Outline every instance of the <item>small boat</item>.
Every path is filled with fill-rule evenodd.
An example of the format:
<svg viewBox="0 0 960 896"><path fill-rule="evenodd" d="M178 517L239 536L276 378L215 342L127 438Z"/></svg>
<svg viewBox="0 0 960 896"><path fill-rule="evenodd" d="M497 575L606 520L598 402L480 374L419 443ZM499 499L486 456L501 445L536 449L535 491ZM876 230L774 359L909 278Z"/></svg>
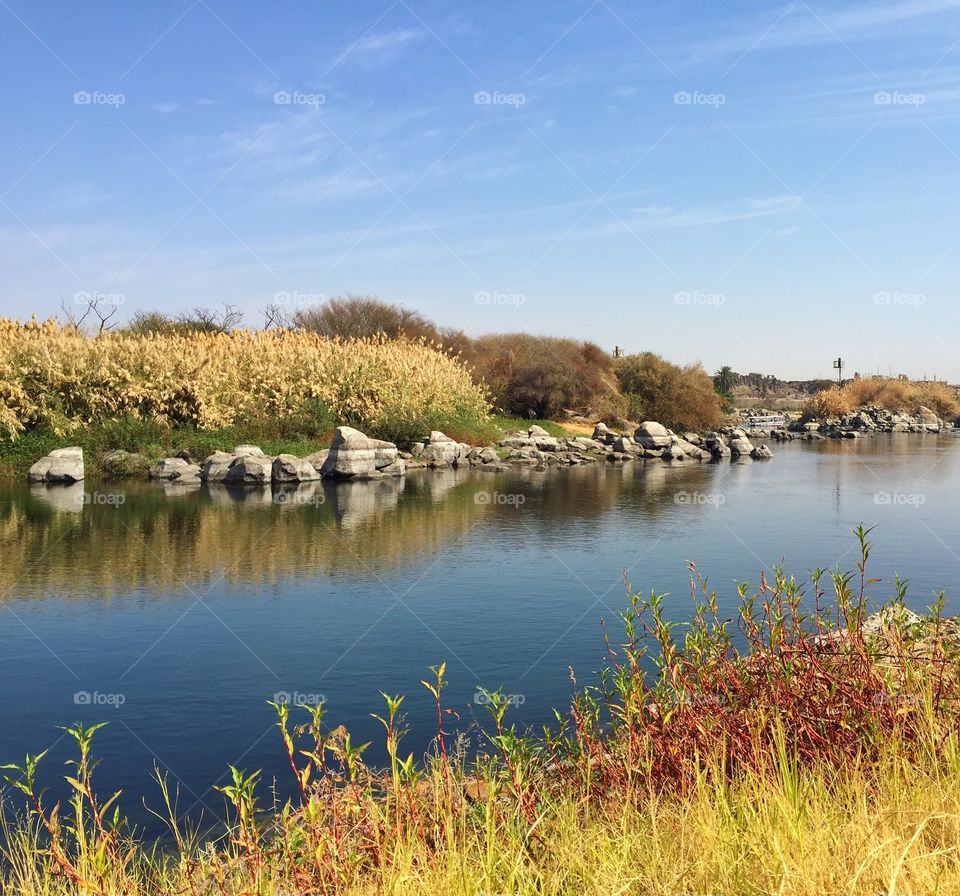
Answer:
<svg viewBox="0 0 960 896"><path fill-rule="evenodd" d="M782 415L767 415L765 416L753 416L747 418L747 424L750 429L774 429L785 428L786 424L786 418Z"/></svg>

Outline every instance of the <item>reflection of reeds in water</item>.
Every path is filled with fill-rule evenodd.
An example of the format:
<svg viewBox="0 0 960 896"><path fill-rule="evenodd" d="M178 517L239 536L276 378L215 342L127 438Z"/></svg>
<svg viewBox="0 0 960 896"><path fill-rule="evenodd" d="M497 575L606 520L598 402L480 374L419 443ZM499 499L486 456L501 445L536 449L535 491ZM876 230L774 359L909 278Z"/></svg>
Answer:
<svg viewBox="0 0 960 896"><path fill-rule="evenodd" d="M176 496L165 495L163 488L130 488L121 506L77 503L82 487L37 490L13 489L0 505L0 565L3 569L3 593L6 597L30 594L114 593L128 589L173 590L218 581L257 584L275 583L287 577L387 570L432 553L468 529L474 516L484 509L474 504L472 487L454 483L442 500L429 500L432 487L412 488L410 481L390 480L309 488L277 499L269 490L194 489Z"/></svg>
<svg viewBox="0 0 960 896"><path fill-rule="evenodd" d="M58 488L12 486L0 491L0 561L3 596L94 594L108 595L137 588L160 592L224 581L239 584L269 584L298 576L385 574L431 555L468 534L480 522L514 521L519 513L530 534L555 532L558 522L594 518L614 512L619 501L628 501L653 519L660 515L678 487L705 485L717 471L703 464L672 468L657 462L613 469L600 465L546 472L526 469L503 475L476 474L465 470L419 471L404 478L352 483L315 483L291 491L235 490L224 486L132 485L114 489L124 496L123 503L83 503L84 490L98 494L90 483ZM476 500L480 491L524 494L522 509Z"/></svg>

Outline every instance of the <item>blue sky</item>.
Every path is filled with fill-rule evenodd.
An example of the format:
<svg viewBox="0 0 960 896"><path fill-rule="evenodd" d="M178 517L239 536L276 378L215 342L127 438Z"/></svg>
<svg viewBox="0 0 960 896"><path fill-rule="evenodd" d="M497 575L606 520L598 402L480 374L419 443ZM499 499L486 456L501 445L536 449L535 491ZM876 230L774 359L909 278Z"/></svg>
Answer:
<svg viewBox="0 0 960 896"><path fill-rule="evenodd" d="M377 295L474 334L518 329L658 352L673 360L799 377L831 376L831 359L843 354L852 370L960 378L957 350L960 162L960 0L827 3L628 3L623 0L458 4L421 0L366 2L179 0L143 3L0 0L0 94L6 124L0 154L0 314L47 316L81 292L115 297L124 319L139 310L237 303L258 324L257 309L279 299L290 306L348 292Z"/></svg>

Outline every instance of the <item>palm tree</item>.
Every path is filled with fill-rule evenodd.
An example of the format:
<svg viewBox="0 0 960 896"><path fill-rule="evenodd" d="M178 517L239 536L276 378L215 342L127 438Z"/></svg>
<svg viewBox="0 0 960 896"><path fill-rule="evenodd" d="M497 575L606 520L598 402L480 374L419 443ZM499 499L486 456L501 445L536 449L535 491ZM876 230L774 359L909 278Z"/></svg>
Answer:
<svg viewBox="0 0 960 896"><path fill-rule="evenodd" d="M714 385L717 392L722 395L730 395L734 387L739 379L739 375L729 366L723 366L714 374Z"/></svg>

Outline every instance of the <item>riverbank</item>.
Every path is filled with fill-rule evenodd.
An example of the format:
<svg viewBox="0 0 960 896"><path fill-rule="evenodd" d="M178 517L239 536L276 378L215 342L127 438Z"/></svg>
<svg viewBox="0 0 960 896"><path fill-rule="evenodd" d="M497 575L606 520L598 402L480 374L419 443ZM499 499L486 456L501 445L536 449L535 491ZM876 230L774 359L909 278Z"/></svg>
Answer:
<svg viewBox="0 0 960 896"><path fill-rule="evenodd" d="M303 457L329 447L335 427L331 420L323 420L317 425L305 427L273 420L211 429L166 426L161 424L128 418L79 428L66 435L57 434L48 428L22 433L15 439L0 439L0 478L25 479L30 468L37 460L60 448L75 446L82 448L88 478L104 480L145 477L150 466L161 459L184 454L200 461L217 452L230 452L238 445L257 444L268 456L287 454ZM444 422L445 431L458 441L474 444L490 444L519 428L537 424L556 438L573 437L582 429L549 421L529 421L497 416L475 420L449 419ZM133 466L110 458L119 452L140 456Z"/></svg>
<svg viewBox="0 0 960 896"><path fill-rule="evenodd" d="M389 761L383 769L367 765L361 746L319 706L276 706L276 749L286 754L299 794L287 808L271 804L269 783L238 769L220 790L229 808L229 826L197 834L172 821L172 849L161 853L132 838L92 772L100 734L75 726L77 803L52 816L47 799L32 800L36 762L5 773L27 791L34 810L22 821L7 819L3 892L21 894L112 893L189 893L470 894L751 893L951 893L960 883L960 754L955 736L958 700L956 622L936 615L921 620L897 606L881 615L867 616L869 547L862 529L860 565L855 575L816 576L807 591L820 597L819 613L802 616L799 586L778 569L757 592L743 591L733 620L718 619L715 595L698 576L691 625L675 629L663 618L661 597L633 595L610 657L606 686L582 690L551 732L539 736L511 727L511 695L481 691L489 716L486 754L470 761L445 732L447 672L442 666L423 676L440 721L431 756L419 762L404 750L403 700L391 697L379 711ZM157 811L177 819L171 780L169 806L160 798Z"/></svg>

